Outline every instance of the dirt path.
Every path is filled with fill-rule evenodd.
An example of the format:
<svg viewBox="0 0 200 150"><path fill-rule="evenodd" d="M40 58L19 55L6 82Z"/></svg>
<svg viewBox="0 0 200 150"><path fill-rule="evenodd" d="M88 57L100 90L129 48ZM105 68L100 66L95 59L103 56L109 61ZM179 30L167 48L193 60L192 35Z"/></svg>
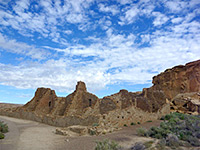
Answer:
<svg viewBox="0 0 200 150"><path fill-rule="evenodd" d="M105 139L109 139L117 141L118 143L124 147L129 147L136 142L139 141L152 140L150 139L136 136L136 129L139 127L144 127L148 128L152 126L159 125L160 121L153 122L149 123L146 123L142 125L137 125L129 127L125 127L121 130L111 134L107 134L103 136L87 136L71 137L67 137L59 135L54 134L56 127L51 126L32 121L13 118L10 117L0 116L0 120L4 121L8 124L9 128L10 131L6 134L6 138L4 140L0 140L0 150L94 150L95 145L95 141Z"/></svg>
<svg viewBox="0 0 200 150"><path fill-rule="evenodd" d="M60 149L60 145L65 142L65 138L63 136L57 135L53 133L55 131L55 127L50 126L36 122L27 120L18 119L9 117L1 116L0 115L0 120L1 120L7 123L9 127L9 131L10 132L6 133L6 136L4 140L0 140L0 150L53 150Z"/></svg>

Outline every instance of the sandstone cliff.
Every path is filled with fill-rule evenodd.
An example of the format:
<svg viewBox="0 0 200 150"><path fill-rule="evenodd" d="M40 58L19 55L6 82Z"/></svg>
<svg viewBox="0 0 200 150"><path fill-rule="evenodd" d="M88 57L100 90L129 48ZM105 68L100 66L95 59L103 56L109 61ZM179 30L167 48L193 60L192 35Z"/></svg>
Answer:
<svg viewBox="0 0 200 150"><path fill-rule="evenodd" d="M154 90L161 90L165 93L166 97L170 100L176 96L177 94L184 93L196 92L200 92L200 60L199 60L192 62L188 63L185 65L181 65L173 67L172 69L168 69L166 70L162 73L154 77L152 83L154 84L152 88Z"/></svg>
<svg viewBox="0 0 200 150"><path fill-rule="evenodd" d="M185 113L189 113L193 112L200 113L200 64L200 60L196 60L198 61L191 62L186 64L187 65L182 65L176 66L170 69L168 69L153 78L153 85L150 90L156 91L154 90L159 90L163 91L170 103L172 111L177 111Z"/></svg>

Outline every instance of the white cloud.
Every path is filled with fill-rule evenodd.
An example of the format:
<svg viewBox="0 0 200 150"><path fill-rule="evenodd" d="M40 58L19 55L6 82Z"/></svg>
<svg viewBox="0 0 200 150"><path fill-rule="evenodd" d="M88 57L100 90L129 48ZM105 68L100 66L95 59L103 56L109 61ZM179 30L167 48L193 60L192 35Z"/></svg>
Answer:
<svg viewBox="0 0 200 150"><path fill-rule="evenodd" d="M65 30L64 33L66 33L68 35L72 34L73 32L70 30Z"/></svg>
<svg viewBox="0 0 200 150"><path fill-rule="evenodd" d="M183 64L190 61L195 60L200 58L199 49L200 42L193 39L198 39L200 33L194 35L197 37L189 37L180 38L176 32L156 32L152 33L151 38L150 47L139 48L134 45L135 36L132 34L127 35L121 34L114 34L111 28L109 29L106 39L100 40L96 39L90 46L80 45L71 46L65 49L53 49L56 51L65 53L65 55L57 60L51 60L47 61L42 64L38 63L28 63L15 66L0 64L0 83L4 85L9 85L21 88L36 88L40 86L50 87L59 91L66 91L70 92L75 88L76 81L80 80L85 81L90 91L94 92L95 90L104 89L106 85L118 82L128 82L134 84L139 84L150 83L152 76L156 75L157 73L175 65ZM190 26L197 26L197 24L191 23ZM83 59L86 57L91 57L91 59ZM148 35L143 36L148 39ZM76 60L71 58L76 57Z"/></svg>
<svg viewBox="0 0 200 150"><path fill-rule="evenodd" d="M179 17L175 18L174 18L170 21L173 23L177 24L181 22L182 20L183 22L183 18Z"/></svg>
<svg viewBox="0 0 200 150"><path fill-rule="evenodd" d="M97 6L99 6L99 10L102 12L109 12L113 14L111 15L115 15L120 12L119 11L119 10L117 6L116 5L106 6L103 4L101 3Z"/></svg>
<svg viewBox="0 0 200 150"><path fill-rule="evenodd" d="M18 42L15 40L9 39L5 36L3 36L0 32L0 48L8 52L14 53L16 54L20 54L31 57L31 58L36 59L44 59L49 55L48 52L45 51L41 49L39 49L33 46L27 45L26 43Z"/></svg>
<svg viewBox="0 0 200 150"><path fill-rule="evenodd" d="M27 36L36 32L49 39L62 45L55 48L51 47L45 43L48 46L43 46L42 50L35 46L24 43L0 34L0 44L1 50L26 56L36 59L44 59L43 61L25 62L16 66L0 63L0 83L4 85L9 85L21 88L36 88L40 86L50 87L60 91L70 91L74 89L77 80L83 80L92 91L104 88L106 85L118 82L127 82L137 84L150 83L152 76L167 68L200 58L199 50L200 48L200 22L192 19L198 15L198 10L191 11L184 18L183 15L177 16L154 11L155 5L152 1L143 0L138 3L130 4L131 0L118 1L121 5L120 7L113 5L99 4L99 11L110 13L119 19L115 20L107 14L107 16L98 16L98 13L89 11L90 5L95 1L91 0L65 0L62 5L60 0L53 2L49 0L40 1L34 9L42 9L42 11L31 12L27 13L26 10L30 8L28 1L21 0L14 9L17 15L8 10L4 11L0 10L0 24L5 27L10 27L16 30L23 35ZM159 27L164 24L170 19L173 24L162 28L156 28L156 31L149 29L150 27L142 32L132 31L132 23L137 23L137 19L140 17L155 18L153 21L154 26ZM68 26L69 24L74 26L73 34L77 42L71 43L62 37L61 32L68 35L73 33ZM187 6L183 3L177 2L177 8L172 7L172 1L168 1L171 3L166 4L171 11L176 12ZM116 25L117 21L122 25L129 25L131 29L123 31L121 26ZM83 39L76 38L76 30L83 30L77 34L83 33ZM51 60L47 58L50 54L48 51L57 56L53 61L54 55ZM93 15L95 22L90 21L89 15ZM98 28L94 33L84 31L86 31ZM136 41L141 37L141 42ZM86 39L84 35L89 35ZM148 47L144 47L148 44Z"/></svg>
<svg viewBox="0 0 200 150"><path fill-rule="evenodd" d="M153 12L154 13L152 13L154 17L155 15L155 18L153 22L154 26L160 26L166 23L169 19L168 17L163 14L159 12Z"/></svg>
<svg viewBox="0 0 200 150"><path fill-rule="evenodd" d="M121 16L120 19L121 21L118 23L121 25L123 25L127 23L128 24L129 24L133 23L139 12L139 9L135 6L133 6L125 12L125 16Z"/></svg>
<svg viewBox="0 0 200 150"><path fill-rule="evenodd" d="M129 0L118 0L116 1L123 5L128 4L129 4L133 1Z"/></svg>
<svg viewBox="0 0 200 150"><path fill-rule="evenodd" d="M166 7L170 9L171 11L176 13L177 12L184 11L185 7L186 8L188 4L189 3L184 1L178 0L174 0L176 1L168 1L165 3Z"/></svg>

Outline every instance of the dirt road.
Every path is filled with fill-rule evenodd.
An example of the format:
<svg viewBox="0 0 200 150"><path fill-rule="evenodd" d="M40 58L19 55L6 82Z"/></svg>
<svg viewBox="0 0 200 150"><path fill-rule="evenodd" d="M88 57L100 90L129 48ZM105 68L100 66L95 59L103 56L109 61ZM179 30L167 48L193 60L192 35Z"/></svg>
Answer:
<svg viewBox="0 0 200 150"><path fill-rule="evenodd" d="M7 123L9 127L9 131L6 135L5 139L1 140L0 141L0 150L55 150L60 149L60 144L64 143L65 142L65 138L63 136L57 135L53 133L55 131L55 127L50 126L36 122L31 121L27 120L18 119L2 116L0 116L0 120L5 122Z"/></svg>
<svg viewBox="0 0 200 150"><path fill-rule="evenodd" d="M107 134L103 136L89 136L67 137L59 135L58 135L54 133L56 128L51 126L32 121L13 118L10 117L0 116L0 121L4 121L8 124L9 128L9 132L6 135L5 139L1 140L0 141L0 150L94 150L95 146L95 141L105 139L109 139L117 141L118 143L124 147L128 147L132 145L134 143L138 141L151 140L146 138L136 136L136 128L140 127L141 125L139 125L128 127L124 127L124 129L111 134ZM149 127L154 125L158 125L161 121L155 121L157 122L147 123L142 125L144 127Z"/></svg>

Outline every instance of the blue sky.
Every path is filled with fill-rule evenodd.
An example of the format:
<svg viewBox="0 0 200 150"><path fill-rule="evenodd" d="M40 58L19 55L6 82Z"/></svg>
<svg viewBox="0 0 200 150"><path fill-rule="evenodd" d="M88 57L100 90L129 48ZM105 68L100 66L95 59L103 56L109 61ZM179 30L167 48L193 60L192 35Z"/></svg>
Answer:
<svg viewBox="0 0 200 150"><path fill-rule="evenodd" d="M135 91L142 90L142 88L151 86L152 77L168 68L181 64L200 59L200 0L96 0L40 0L36 1L30 0L0 0L0 102L21 103L25 103L31 99L37 87L48 87L54 89L59 96L65 96L74 90L77 81L81 80L85 82L89 91L101 97L117 92L121 89L126 89L130 91Z"/></svg>

